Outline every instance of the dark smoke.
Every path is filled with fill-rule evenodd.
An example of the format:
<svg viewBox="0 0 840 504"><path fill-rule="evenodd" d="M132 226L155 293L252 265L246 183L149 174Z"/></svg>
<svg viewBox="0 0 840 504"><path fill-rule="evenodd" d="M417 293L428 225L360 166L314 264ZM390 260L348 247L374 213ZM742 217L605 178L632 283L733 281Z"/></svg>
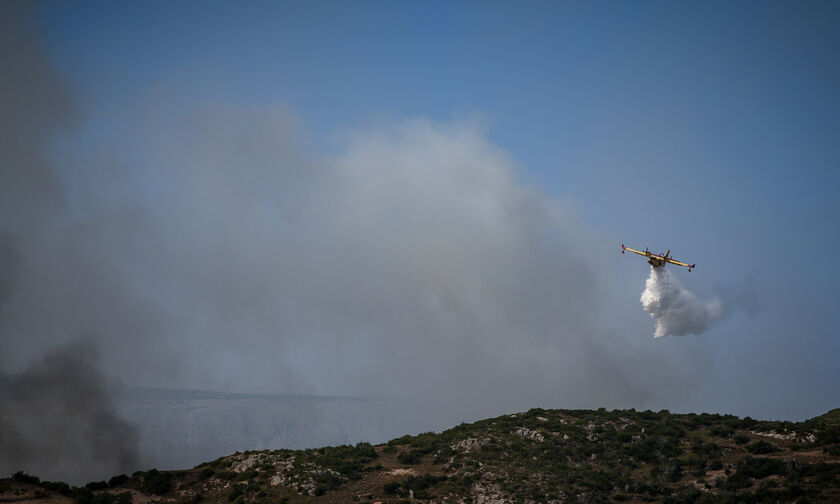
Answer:
<svg viewBox="0 0 840 504"><path fill-rule="evenodd" d="M43 50L34 24L33 5L27 2L1 2L0 7L0 90L4 99L0 112L0 377L0 426L0 474L23 469L43 477L79 482L139 468L135 429L118 417L101 373L98 349L91 341L62 344L85 332L84 312L78 312L69 298L60 304L77 318L76 324L65 324L52 318L49 300L73 291L72 299L87 300L88 278L108 277L107 273L79 268L92 262L82 260L73 245L79 233L64 234L60 225L64 201L61 181L45 155L55 138L76 121L74 100Z"/></svg>
<svg viewBox="0 0 840 504"><path fill-rule="evenodd" d="M12 238L4 233L0 233L0 312L3 306L7 304L12 294L12 288L14 284L20 264L20 258L17 250L14 246Z"/></svg>
<svg viewBox="0 0 840 504"><path fill-rule="evenodd" d="M48 478L77 482L103 478L119 472L130 472L140 467L135 428L118 416L98 365L99 356L97 348L90 340L75 342L49 352L19 376L7 377L0 382L0 395L3 407L0 417L0 474L23 470Z"/></svg>

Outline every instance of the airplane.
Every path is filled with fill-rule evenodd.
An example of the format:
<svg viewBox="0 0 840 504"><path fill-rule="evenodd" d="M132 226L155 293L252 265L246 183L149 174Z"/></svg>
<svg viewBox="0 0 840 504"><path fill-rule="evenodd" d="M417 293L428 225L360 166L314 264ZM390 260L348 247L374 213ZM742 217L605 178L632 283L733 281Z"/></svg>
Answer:
<svg viewBox="0 0 840 504"><path fill-rule="evenodd" d="M625 247L622 243L621 248L622 255L626 250L648 258L648 263L654 267L663 267L668 263L677 265L687 267L689 272L695 268L695 264L689 264L678 261L670 256L670 249L664 254L653 254L647 249L643 252L631 248Z"/></svg>

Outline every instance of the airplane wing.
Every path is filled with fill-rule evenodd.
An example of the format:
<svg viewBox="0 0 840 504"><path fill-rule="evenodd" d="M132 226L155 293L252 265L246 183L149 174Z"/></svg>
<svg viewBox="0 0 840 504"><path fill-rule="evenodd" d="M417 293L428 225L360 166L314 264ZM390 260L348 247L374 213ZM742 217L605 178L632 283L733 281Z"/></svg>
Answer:
<svg viewBox="0 0 840 504"><path fill-rule="evenodd" d="M667 260L669 263L685 267L689 268L689 272L696 266L693 264L689 264L675 260L675 259L668 258L668 260Z"/></svg>
<svg viewBox="0 0 840 504"><path fill-rule="evenodd" d="M624 253L624 251L630 251L642 256L648 256L645 253L622 245L622 253Z"/></svg>

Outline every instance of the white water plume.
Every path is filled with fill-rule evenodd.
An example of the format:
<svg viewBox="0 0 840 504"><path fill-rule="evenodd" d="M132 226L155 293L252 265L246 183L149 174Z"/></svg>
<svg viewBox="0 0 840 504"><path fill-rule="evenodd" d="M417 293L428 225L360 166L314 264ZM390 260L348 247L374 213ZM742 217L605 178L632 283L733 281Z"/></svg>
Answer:
<svg viewBox="0 0 840 504"><path fill-rule="evenodd" d="M669 335L680 336L688 334L702 334L710 324L723 316L723 308L722 301L717 297L707 302L702 300L684 287L674 275L664 268L657 268L651 267L650 275L646 281L646 287L641 296L640 300L644 308L655 321L655 328L654 337L659 338Z"/></svg>

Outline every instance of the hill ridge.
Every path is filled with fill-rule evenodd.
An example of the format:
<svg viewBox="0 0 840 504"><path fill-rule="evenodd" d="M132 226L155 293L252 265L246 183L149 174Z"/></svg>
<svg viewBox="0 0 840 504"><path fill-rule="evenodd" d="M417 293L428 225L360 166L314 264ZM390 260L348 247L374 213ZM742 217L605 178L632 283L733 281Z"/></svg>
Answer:
<svg viewBox="0 0 840 504"><path fill-rule="evenodd" d="M141 504L155 500L185 504L201 502L227 504L362 502L452 502L484 504L511 502L652 502L675 503L740 502L840 502L840 425L834 422L836 409L804 422L762 421L730 415L618 410L531 410L459 425L441 432L404 436L379 445L362 443L303 450L270 450L237 452L183 471L142 471L77 488L41 481L21 473L2 483L0 500L9 500L13 492L53 504L74 500L80 504Z"/></svg>

